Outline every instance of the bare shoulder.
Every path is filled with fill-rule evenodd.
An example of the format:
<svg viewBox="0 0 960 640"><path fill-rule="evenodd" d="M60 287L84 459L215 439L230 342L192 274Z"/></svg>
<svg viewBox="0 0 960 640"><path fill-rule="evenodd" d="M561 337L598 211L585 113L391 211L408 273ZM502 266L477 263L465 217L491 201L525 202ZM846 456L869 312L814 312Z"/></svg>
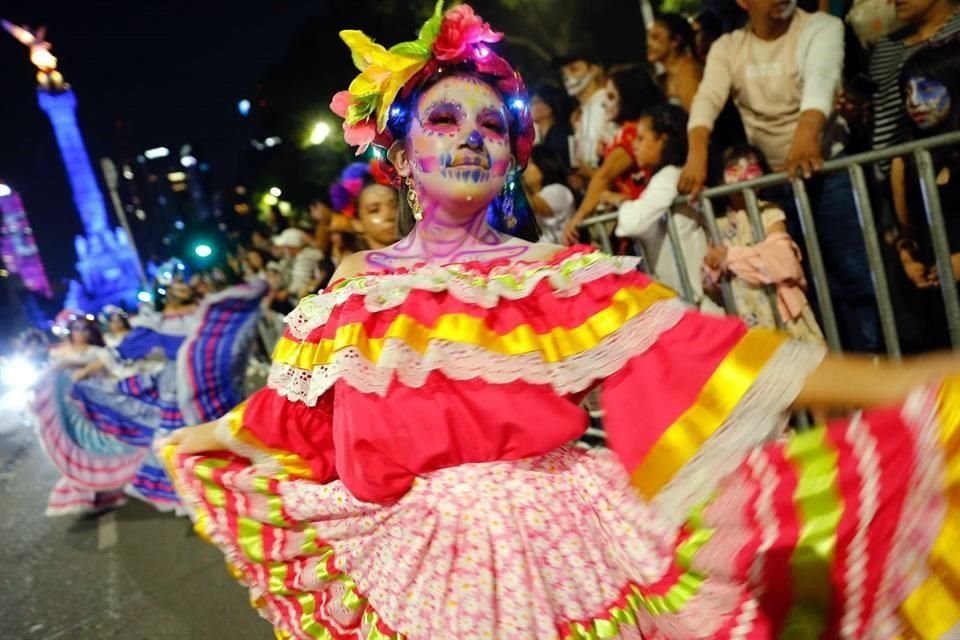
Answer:
<svg viewBox="0 0 960 640"><path fill-rule="evenodd" d="M360 251L349 255L341 261L330 280L333 283L351 278L361 273L368 271L367 265L368 265L366 254L374 253L371 251Z"/></svg>

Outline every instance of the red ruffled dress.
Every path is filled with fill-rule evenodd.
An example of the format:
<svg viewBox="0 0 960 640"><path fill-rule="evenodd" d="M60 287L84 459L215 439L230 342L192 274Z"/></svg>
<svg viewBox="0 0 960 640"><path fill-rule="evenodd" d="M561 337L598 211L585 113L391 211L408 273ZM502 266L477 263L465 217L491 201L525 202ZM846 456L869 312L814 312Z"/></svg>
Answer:
<svg viewBox="0 0 960 640"><path fill-rule="evenodd" d="M278 348L268 386L218 423L231 452L166 458L199 531L220 549L280 638L511 638L935 638L958 633L959 515L960 382L917 391L903 407L877 411L797 436L782 436L788 409L806 375L822 360L822 348L764 330L748 330L738 319L701 316L635 269L636 261L577 248L544 263L426 266L413 272L358 276L300 303ZM585 450L571 444L588 426L579 400L599 386L609 449Z"/></svg>

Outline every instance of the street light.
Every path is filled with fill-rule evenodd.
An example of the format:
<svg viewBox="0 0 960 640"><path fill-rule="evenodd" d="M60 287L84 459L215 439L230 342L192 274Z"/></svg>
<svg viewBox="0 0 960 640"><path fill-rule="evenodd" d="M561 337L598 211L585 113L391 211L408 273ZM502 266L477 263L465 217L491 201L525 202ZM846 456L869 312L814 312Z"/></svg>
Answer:
<svg viewBox="0 0 960 640"><path fill-rule="evenodd" d="M282 191L280 188L276 187L271 187L269 190L270 195L275 196L273 197L278 198L282 195Z"/></svg>
<svg viewBox="0 0 960 640"><path fill-rule="evenodd" d="M4 184L0 184L0 197L5 197L11 195L12 191L10 187L8 185Z"/></svg>
<svg viewBox="0 0 960 640"><path fill-rule="evenodd" d="M309 144L314 145L318 145L323 144L330 134L332 129L328 123L321 121L314 124L309 139Z"/></svg>

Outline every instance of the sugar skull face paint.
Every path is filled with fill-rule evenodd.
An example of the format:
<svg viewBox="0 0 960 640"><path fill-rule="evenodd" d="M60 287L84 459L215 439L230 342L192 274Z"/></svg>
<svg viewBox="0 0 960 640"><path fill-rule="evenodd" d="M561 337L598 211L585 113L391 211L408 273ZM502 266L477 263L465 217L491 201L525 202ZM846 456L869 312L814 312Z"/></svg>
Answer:
<svg viewBox="0 0 960 640"><path fill-rule="evenodd" d="M940 125L948 116L952 105L949 90L942 82L921 77L911 77L907 85L906 106L909 116L920 129L925 130L933 129Z"/></svg>
<svg viewBox="0 0 960 640"><path fill-rule="evenodd" d="M443 79L426 91L419 99L416 114L408 136L408 152L412 175L424 202L434 201L448 208L467 202L478 209L489 204L502 188L512 160L507 109L497 92L484 82L470 76L458 75Z"/></svg>
<svg viewBox="0 0 960 640"><path fill-rule="evenodd" d="M732 163L728 163L724 170L724 184L731 184L743 182L759 178L764 175L763 169L753 156L735 158Z"/></svg>

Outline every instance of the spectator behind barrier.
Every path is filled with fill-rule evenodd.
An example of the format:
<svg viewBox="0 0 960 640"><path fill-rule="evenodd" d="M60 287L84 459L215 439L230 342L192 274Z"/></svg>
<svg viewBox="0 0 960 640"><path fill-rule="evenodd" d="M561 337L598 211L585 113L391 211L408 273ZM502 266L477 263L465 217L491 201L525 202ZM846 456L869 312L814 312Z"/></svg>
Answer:
<svg viewBox="0 0 960 640"><path fill-rule="evenodd" d="M533 147L528 165L524 172L522 181L528 199L534 212L538 217L542 233L540 241L549 243L562 244L564 226L573 214L575 209L575 199L573 193L566 184L566 168L560 155L554 149L542 144Z"/></svg>
<svg viewBox="0 0 960 640"><path fill-rule="evenodd" d="M556 152L567 169L571 168L571 151L573 131L569 118L568 98L562 90L552 85L544 84L536 88L531 95L530 107L535 129L535 143L544 145L552 149Z"/></svg>
<svg viewBox="0 0 960 640"><path fill-rule="evenodd" d="M606 114L604 88L606 80L603 68L594 55L588 52L577 52L571 55L560 58L556 61L561 68L564 85L568 94L577 100L579 113L574 133L574 145L572 165L586 177L590 176L600 163L600 145L610 132L610 124Z"/></svg>
<svg viewBox="0 0 960 640"><path fill-rule="evenodd" d="M677 182L687 151L687 116L681 106L662 104L652 108L638 121L637 132L632 148L636 164L653 174L647 188L638 198L623 202L619 209L615 234L619 237L639 240L643 245L648 263L654 277L681 293L685 290L672 245L662 222L665 215L670 215L672 204L678 195ZM700 271L707 249L706 236L694 212L689 208L674 215L683 258L693 295L691 302L705 311L723 312L715 303L703 294Z"/></svg>
<svg viewBox="0 0 960 640"><path fill-rule="evenodd" d="M785 212L775 204L763 201L758 204L766 238L761 242L755 242L742 191L729 196L729 206L716 221L723 244L710 247L704 260L704 289L717 303L721 303L720 286L721 279L729 279L737 312L749 325L776 328L777 324L765 285L775 285L777 311L784 324L784 328L796 338L821 341L823 337L805 294L806 282L801 263L801 250L787 233ZM724 156L724 185L756 179L771 172L769 166L759 149L745 144L725 150Z"/></svg>
<svg viewBox="0 0 960 640"><path fill-rule="evenodd" d="M915 161L896 158L892 184L900 232L897 248L904 271L917 290L917 304L924 316L930 348L950 346L940 286L960 280L960 217L955 210L960 198L960 150L956 144L930 150L942 207L947 239L951 252L952 274L943 275L937 268ZM908 135L914 139L922 139L953 131L960 130L960 39L956 37L945 41L941 40L921 48L906 61L901 72L899 84L905 111L911 121Z"/></svg>
<svg viewBox="0 0 960 640"><path fill-rule="evenodd" d="M695 98L690 117L690 152L679 182L681 192L696 196L704 186L708 165L708 146L716 119L731 92L741 116L749 141L760 149L774 167L809 178L822 167L825 147L834 158L845 151L822 136L831 113L840 83L844 52L843 25L839 19L824 13L810 13L796 8L796 0L737 0L750 19L746 27L721 37L710 51L703 80ZM853 351L879 352L881 345L880 327L871 276L848 173L831 173L809 182L808 190L829 279L829 291L817 291L818 295L833 295L844 346ZM792 203L784 198L792 233L799 237L800 230Z"/></svg>
<svg viewBox="0 0 960 640"><path fill-rule="evenodd" d="M694 57L695 33L692 26L683 16L673 13L666 13L659 15L647 32L647 55L649 63L662 65L664 71L658 79L660 85L667 99L689 111L698 87L703 76L703 65Z"/></svg>
<svg viewBox="0 0 960 640"><path fill-rule="evenodd" d="M649 170L638 166L632 153L632 144L637 134L637 121L645 110L664 101L662 94L646 67L626 67L612 72L607 82L606 93L607 97L606 110L607 120L619 129L604 150L602 166L592 175L585 195L575 214L567 223L564 230L564 241L569 245L576 244L580 238L579 225L602 202L617 204L627 199L634 199L642 193L650 174Z"/></svg>
<svg viewBox="0 0 960 640"><path fill-rule="evenodd" d="M723 33L722 23L715 13L708 11L702 11L691 19L690 23L695 35L695 42L694 55L701 65L705 65L709 51L714 43Z"/></svg>
<svg viewBox="0 0 960 640"><path fill-rule="evenodd" d="M903 28L878 41L875 47L870 61L869 74L877 88L873 98L873 122L872 145L873 149L883 149L903 142L909 138L910 125L901 96L898 80L902 68L908 57L926 43L946 38L960 32L960 4L955 0L899 0L896 4L896 17L904 24ZM876 164L880 178L886 178L891 166L889 162L881 162Z"/></svg>

